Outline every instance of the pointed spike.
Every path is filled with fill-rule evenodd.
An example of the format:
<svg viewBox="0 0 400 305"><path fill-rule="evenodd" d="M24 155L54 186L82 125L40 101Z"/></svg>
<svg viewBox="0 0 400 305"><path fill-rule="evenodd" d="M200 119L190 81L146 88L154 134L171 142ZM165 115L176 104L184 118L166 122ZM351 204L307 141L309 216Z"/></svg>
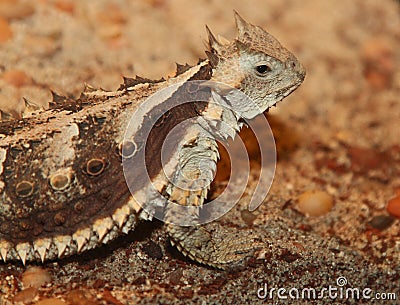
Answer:
<svg viewBox="0 0 400 305"><path fill-rule="evenodd" d="M127 234L130 232L130 228L128 227L123 227L122 229L122 233Z"/></svg>
<svg viewBox="0 0 400 305"><path fill-rule="evenodd" d="M93 228L98 235L99 237L99 241L102 241L104 237L108 232L109 230L105 227L100 226L100 227Z"/></svg>
<svg viewBox="0 0 400 305"><path fill-rule="evenodd" d="M249 47L244 43L238 40L235 40L235 43L238 49L239 50L241 51L245 51L249 49Z"/></svg>
<svg viewBox="0 0 400 305"><path fill-rule="evenodd" d="M219 34L218 35L218 41L223 45L231 44L230 43L230 41L226 38L223 36Z"/></svg>
<svg viewBox="0 0 400 305"><path fill-rule="evenodd" d="M49 109L55 109L62 106L62 105L69 99L65 96L60 95L53 91L51 91L52 97L52 101L49 102Z"/></svg>
<svg viewBox="0 0 400 305"><path fill-rule="evenodd" d="M41 239L34 241L34 250L37 251L41 259L42 263L44 262L46 253L47 251L50 247L51 243L51 239L47 238L43 238L45 239Z"/></svg>
<svg viewBox="0 0 400 305"><path fill-rule="evenodd" d="M2 110L0 110L1 117L0 115L1 121L6 121L12 119L12 115L9 113Z"/></svg>
<svg viewBox="0 0 400 305"><path fill-rule="evenodd" d="M26 258L31 248L30 244L28 243L20 243L15 247L20 258L24 266L25 266L26 262Z"/></svg>
<svg viewBox="0 0 400 305"><path fill-rule="evenodd" d="M180 64L176 62L175 64L176 66L176 70L178 74L179 69L180 71L181 69L184 65Z"/></svg>
<svg viewBox="0 0 400 305"><path fill-rule="evenodd" d="M107 218L100 219L96 221L94 223L92 228L94 232L96 232L99 238L99 241L103 240L104 236L111 230L114 225L114 223L111 217L107 217Z"/></svg>
<svg viewBox="0 0 400 305"><path fill-rule="evenodd" d="M207 198L208 190L209 189L206 188L202 189L201 194L200 196L202 196L199 198L203 199Z"/></svg>
<svg viewBox="0 0 400 305"><path fill-rule="evenodd" d="M165 192L167 195L171 196L173 189L171 185L169 184L166 189Z"/></svg>
<svg viewBox="0 0 400 305"><path fill-rule="evenodd" d="M23 100L26 108L28 108L33 111L40 110L44 110L44 107L37 104L31 101L24 97L23 96Z"/></svg>
<svg viewBox="0 0 400 305"><path fill-rule="evenodd" d="M41 106L34 103L35 102L30 101L27 99L23 97L24 105L25 103L25 108L23 112L23 117L29 116L32 113L38 111L44 110L44 107Z"/></svg>
<svg viewBox="0 0 400 305"><path fill-rule="evenodd" d="M142 83L153 82L153 81L147 78L144 78L140 76L136 75L135 79L138 83Z"/></svg>
<svg viewBox="0 0 400 305"><path fill-rule="evenodd" d="M87 240L85 238L81 237L77 237L76 239L77 245L77 252L80 253Z"/></svg>
<svg viewBox="0 0 400 305"><path fill-rule="evenodd" d="M30 105L33 105L34 108L35 104L29 101L27 98L23 97L22 97L25 107L30 107Z"/></svg>
<svg viewBox="0 0 400 305"><path fill-rule="evenodd" d="M209 41L208 40L210 51L211 51L215 50L218 54L221 50L221 44L215 37L212 33L208 26L206 24L206 29Z"/></svg>
<svg viewBox="0 0 400 305"><path fill-rule="evenodd" d="M54 105L61 104L66 100L67 100L67 97L57 94L55 91L51 90L52 100L51 104L56 104Z"/></svg>
<svg viewBox="0 0 400 305"><path fill-rule="evenodd" d="M122 90L127 89L131 87L135 86L139 84L148 83L154 83L159 82L150 79L141 77L136 75L135 78L127 77L123 76L123 82L118 89L118 90Z"/></svg>
<svg viewBox="0 0 400 305"><path fill-rule="evenodd" d="M87 83L85 83L84 86L83 93L90 93L96 91L97 91L97 89Z"/></svg>
<svg viewBox="0 0 400 305"><path fill-rule="evenodd" d="M218 64L220 60L220 59L216 54L209 51L205 51L206 54L210 62L212 67L216 67Z"/></svg>
<svg viewBox="0 0 400 305"><path fill-rule="evenodd" d="M1 240L0 243L0 256L3 260L5 263L7 259L7 255L9 251L12 247L12 245L8 242L4 240Z"/></svg>
<svg viewBox="0 0 400 305"><path fill-rule="evenodd" d="M23 117L22 116L21 113L15 110L11 110L5 111L0 109L0 120L2 121L6 121L15 119L19 119Z"/></svg>
<svg viewBox="0 0 400 305"><path fill-rule="evenodd" d="M85 228L87 229L82 229L75 232L72 237L73 237L73 239L77 244L77 252L80 253L83 248L87 243L90 238L91 234L91 229L89 228Z"/></svg>
<svg viewBox="0 0 400 305"><path fill-rule="evenodd" d="M42 247L43 248L38 248L36 251L39 253L42 263L44 263L45 257L47 250L46 248Z"/></svg>
<svg viewBox="0 0 400 305"><path fill-rule="evenodd" d="M134 78L133 78L122 76L123 78L123 82L118 89L119 90L121 91L133 86L134 84Z"/></svg>
<svg viewBox="0 0 400 305"><path fill-rule="evenodd" d="M183 65L178 63L176 63L176 72L175 77L189 70L191 67L190 65L186 63L187 64Z"/></svg>
<svg viewBox="0 0 400 305"><path fill-rule="evenodd" d="M71 237L67 235L65 236L58 236L53 239L58 251L58 256L59 258L63 255L65 251L67 246L69 246L71 241Z"/></svg>
<svg viewBox="0 0 400 305"><path fill-rule="evenodd" d="M122 76L123 78L123 84L127 86L129 86L134 80L134 78Z"/></svg>
<svg viewBox="0 0 400 305"><path fill-rule="evenodd" d="M234 15L238 32L238 36L239 38L243 36L248 31L249 31L250 24L243 19L238 13L238 12L234 10Z"/></svg>
<svg viewBox="0 0 400 305"><path fill-rule="evenodd" d="M142 207L136 200L133 196L130 196L129 201L127 203L128 207L133 211L137 213L142 210Z"/></svg>
<svg viewBox="0 0 400 305"><path fill-rule="evenodd" d="M5 262L3 263L6 263L8 250L4 248L1 248L0 251L0 255L1 259Z"/></svg>
<svg viewBox="0 0 400 305"><path fill-rule="evenodd" d="M196 194L192 194L190 198L190 202L195 206L199 206L199 202L201 204L199 200L199 198Z"/></svg>
<svg viewBox="0 0 400 305"><path fill-rule="evenodd" d="M119 228L120 229L126 221L128 216L131 212L131 210L128 205L125 205L120 208L117 209L112 216L113 219L117 224Z"/></svg>

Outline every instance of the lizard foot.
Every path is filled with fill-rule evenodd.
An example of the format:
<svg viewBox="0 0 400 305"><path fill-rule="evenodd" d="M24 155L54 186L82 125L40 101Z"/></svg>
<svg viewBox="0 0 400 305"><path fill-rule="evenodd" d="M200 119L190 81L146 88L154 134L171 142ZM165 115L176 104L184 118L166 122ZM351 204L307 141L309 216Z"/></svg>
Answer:
<svg viewBox="0 0 400 305"><path fill-rule="evenodd" d="M251 230L241 231L234 229L224 228L215 223L200 226L184 227L168 225L168 233L171 239L171 243L177 247L181 253L195 261L200 263L221 269L233 269L245 265L248 259L252 258L257 250L266 246Z"/></svg>

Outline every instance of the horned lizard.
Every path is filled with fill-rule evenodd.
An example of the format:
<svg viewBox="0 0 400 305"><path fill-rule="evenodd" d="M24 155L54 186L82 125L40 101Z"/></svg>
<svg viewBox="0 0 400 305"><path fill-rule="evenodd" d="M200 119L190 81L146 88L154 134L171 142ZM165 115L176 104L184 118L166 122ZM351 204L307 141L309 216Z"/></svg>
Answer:
<svg viewBox="0 0 400 305"><path fill-rule="evenodd" d="M216 38L207 27L208 37L207 58L194 66L178 65L176 76L155 81L139 77L126 78L118 90L111 92L87 87L77 100L55 95L49 109L37 112L27 118L5 121L0 124L0 194L0 256L3 260L44 261L78 253L94 248L134 229L139 219L151 219L153 215L138 202L138 198L143 198L144 203L154 203L156 192L168 202L183 206L201 207L207 197L208 185L192 192L182 187L187 185L186 177L199 177L201 164L206 173L205 180L211 183L218 158L217 140L233 136L223 123L235 131L240 129L242 118L251 118L263 112L283 99L301 84L305 76L305 70L295 57L266 31L245 21L235 12L238 35L232 42ZM224 268L243 261L259 246L257 237L240 232L211 230L205 225L179 226L177 221L185 218L185 213L166 204L164 211L167 231L173 244L185 255L198 262L219 268ZM164 113L160 103L150 103L147 98L167 87L176 88L164 101L178 95L184 99L191 99L190 81L217 81L227 86L222 90L212 88L198 89L205 99L180 104ZM165 177L161 155L164 139L177 125L190 118L194 119L192 125L173 134L179 146L168 151L165 165L171 169L172 177ZM132 134L126 136L126 130L132 116L139 111L141 115ZM238 89L253 101L242 100L235 102L233 92ZM157 118L151 127L144 144L141 138L153 117ZM123 162L134 169L124 173ZM144 161L144 166L140 166L140 154ZM194 212L192 220L199 216Z"/></svg>

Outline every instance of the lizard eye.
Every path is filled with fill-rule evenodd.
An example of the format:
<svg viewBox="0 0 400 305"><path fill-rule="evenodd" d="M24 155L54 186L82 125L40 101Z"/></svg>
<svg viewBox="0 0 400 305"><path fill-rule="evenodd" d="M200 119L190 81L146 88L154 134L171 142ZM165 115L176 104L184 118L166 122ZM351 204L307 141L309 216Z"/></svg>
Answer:
<svg viewBox="0 0 400 305"><path fill-rule="evenodd" d="M256 66L256 71L259 76L263 76L265 75L272 70L269 66L265 64L261 64L261 65Z"/></svg>

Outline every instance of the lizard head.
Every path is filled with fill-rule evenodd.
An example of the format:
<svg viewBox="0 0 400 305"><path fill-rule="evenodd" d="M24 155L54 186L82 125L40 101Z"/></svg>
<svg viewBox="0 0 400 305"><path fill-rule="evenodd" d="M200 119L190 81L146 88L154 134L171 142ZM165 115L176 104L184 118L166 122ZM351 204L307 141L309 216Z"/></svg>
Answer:
<svg viewBox="0 0 400 305"><path fill-rule="evenodd" d="M248 23L235 12L235 16L238 33L237 37L234 41L230 42L225 39L216 39L207 26L208 38L209 36L207 55L213 70L213 80L219 82L223 83L240 90L244 93L254 102L257 108L257 114L263 112L281 100L292 92L301 84L305 77L305 70L293 54L280 44L280 42L261 28ZM244 117L250 118L256 115L254 110L243 114ZM245 108L250 107L247 104Z"/></svg>

